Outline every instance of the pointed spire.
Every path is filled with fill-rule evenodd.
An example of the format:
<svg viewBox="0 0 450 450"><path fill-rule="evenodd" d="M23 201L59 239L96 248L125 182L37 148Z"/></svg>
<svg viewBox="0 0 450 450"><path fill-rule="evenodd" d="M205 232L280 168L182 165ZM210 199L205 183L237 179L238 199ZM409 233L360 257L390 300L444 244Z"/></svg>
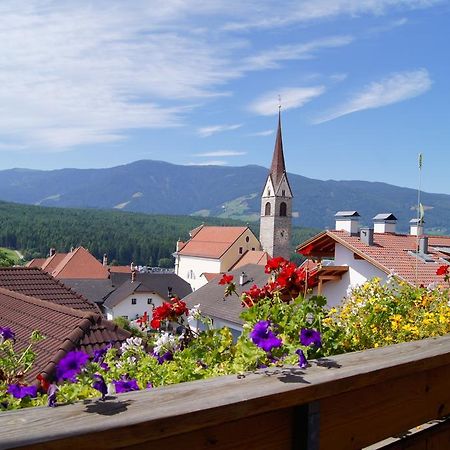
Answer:
<svg viewBox="0 0 450 450"><path fill-rule="evenodd" d="M279 105L278 123L278 127L275 145L274 150L273 157L270 170L270 174L272 178L273 183L276 188L283 175L286 171L283 150L282 136L281 127L281 105Z"/></svg>

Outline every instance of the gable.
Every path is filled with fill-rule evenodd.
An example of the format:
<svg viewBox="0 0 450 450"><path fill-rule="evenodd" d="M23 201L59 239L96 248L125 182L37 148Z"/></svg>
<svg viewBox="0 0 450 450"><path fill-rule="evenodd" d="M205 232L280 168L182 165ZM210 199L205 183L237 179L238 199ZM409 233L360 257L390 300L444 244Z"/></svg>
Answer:
<svg viewBox="0 0 450 450"><path fill-rule="evenodd" d="M267 178L267 180L263 190L262 197L270 197L274 195L275 191L272 180L271 176L269 175Z"/></svg>
<svg viewBox="0 0 450 450"><path fill-rule="evenodd" d="M277 188L275 192L276 196L280 196L284 197L291 198L293 197L291 189L289 183L285 174L284 173Z"/></svg>

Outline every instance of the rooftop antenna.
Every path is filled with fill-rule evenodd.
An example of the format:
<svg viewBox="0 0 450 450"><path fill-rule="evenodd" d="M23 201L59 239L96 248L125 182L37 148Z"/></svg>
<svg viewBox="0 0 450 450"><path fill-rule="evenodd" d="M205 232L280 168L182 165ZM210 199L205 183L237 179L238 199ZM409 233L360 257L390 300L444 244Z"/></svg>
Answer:
<svg viewBox="0 0 450 450"><path fill-rule="evenodd" d="M419 180L418 186L417 199L417 221L418 231L420 228L420 226L424 219L424 208L421 202L421 193L422 177L423 157L422 153L418 153L418 158ZM416 277L416 288L418 285L418 258L416 258L415 279ZM417 233L416 242L416 253L419 254L419 242L420 238L419 233Z"/></svg>

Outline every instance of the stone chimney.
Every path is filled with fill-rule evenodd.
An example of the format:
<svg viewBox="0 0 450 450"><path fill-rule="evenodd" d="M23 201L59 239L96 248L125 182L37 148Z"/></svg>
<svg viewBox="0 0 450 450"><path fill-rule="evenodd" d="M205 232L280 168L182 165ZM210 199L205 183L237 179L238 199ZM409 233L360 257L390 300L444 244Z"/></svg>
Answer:
<svg viewBox="0 0 450 450"><path fill-rule="evenodd" d="M374 222L374 233L395 233L396 231L397 218L391 213L380 213L373 218Z"/></svg>
<svg viewBox="0 0 450 450"><path fill-rule="evenodd" d="M360 241L365 244L371 246L374 244L374 229L367 227L362 227L360 230Z"/></svg>
<svg viewBox="0 0 450 450"><path fill-rule="evenodd" d="M357 211L340 211L335 214L336 222L336 231L345 231L352 235L357 235L359 228L359 220L360 216Z"/></svg>
<svg viewBox="0 0 450 450"><path fill-rule="evenodd" d="M103 265L105 268L108 264L108 260L106 252L103 256L102 266Z"/></svg>
<svg viewBox="0 0 450 450"><path fill-rule="evenodd" d="M419 240L419 254L427 255L428 253L428 237L426 236L422 236Z"/></svg>
<svg viewBox="0 0 450 450"><path fill-rule="evenodd" d="M131 272L131 282L135 282L136 278L136 270L133 269Z"/></svg>
<svg viewBox="0 0 450 450"><path fill-rule="evenodd" d="M410 235L415 236L422 236L424 233L424 221L420 219L415 218L410 220Z"/></svg>

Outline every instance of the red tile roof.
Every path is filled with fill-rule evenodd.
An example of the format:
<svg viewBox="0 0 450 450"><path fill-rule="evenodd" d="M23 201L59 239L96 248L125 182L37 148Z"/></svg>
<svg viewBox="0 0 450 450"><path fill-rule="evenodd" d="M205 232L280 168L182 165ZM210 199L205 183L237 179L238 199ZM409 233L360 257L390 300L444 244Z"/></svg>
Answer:
<svg viewBox="0 0 450 450"><path fill-rule="evenodd" d="M28 267L38 268L42 268L42 265L45 263L46 259L47 258L35 258L28 262L25 266Z"/></svg>
<svg viewBox="0 0 450 450"><path fill-rule="evenodd" d="M357 235L350 235L344 231L325 231L305 242L296 249L300 253L308 247L308 253L312 256L334 252L334 246L336 242L341 244L386 273L393 273L411 284L420 284L427 285L434 282L442 282L442 277L436 275L436 270L440 265L448 263L444 258L449 257L434 247L445 247L450 249L450 237L442 236L429 236L429 247L428 256L433 261L427 262L414 254L417 247L417 236L388 233L374 233L374 245L369 246L363 243Z"/></svg>
<svg viewBox="0 0 450 450"><path fill-rule="evenodd" d="M131 268L128 264L128 266L108 266L109 272L112 273L130 273L131 275Z"/></svg>
<svg viewBox="0 0 450 450"><path fill-rule="evenodd" d="M212 281L212 280L220 275L220 273L211 273L205 272L201 274L206 278L206 279L208 282Z"/></svg>
<svg viewBox="0 0 450 450"><path fill-rule="evenodd" d="M97 306L89 301L85 298L60 282L41 269L29 267L13 267L9 268L0 268L0 287L17 292L43 300L49 301L53 303L77 309L96 313L100 312Z"/></svg>
<svg viewBox="0 0 450 450"><path fill-rule="evenodd" d="M76 278L103 279L108 278L109 274L108 269L83 247L79 247L67 254L60 262L51 273L55 278Z"/></svg>
<svg viewBox="0 0 450 450"><path fill-rule="evenodd" d="M52 303L0 288L0 326L10 327L16 334L16 343L15 347L18 351L28 346L30 334L35 330L40 331L47 338L35 345L36 359L33 368L27 376L27 381L31 383L39 372L48 376L52 376L57 363L68 351L79 349L91 354L93 350L98 349L113 341L118 345L130 337L130 333L118 327L113 323L102 319L101 315L90 312L81 311Z"/></svg>
<svg viewBox="0 0 450 450"><path fill-rule="evenodd" d="M250 229L247 227L238 226L234 227L208 226L202 226L195 229L195 233L193 236L178 253L179 255L203 257L217 259L221 257L243 233L247 231L251 233Z"/></svg>
<svg viewBox="0 0 450 450"><path fill-rule="evenodd" d="M248 264L256 264L265 266L270 258L267 252L263 251L250 250L245 253L236 263L232 268L233 270Z"/></svg>
<svg viewBox="0 0 450 450"><path fill-rule="evenodd" d="M56 268L67 255L67 253L55 253L54 255L47 258L41 267L44 270L49 273L53 273L51 272L56 269Z"/></svg>

